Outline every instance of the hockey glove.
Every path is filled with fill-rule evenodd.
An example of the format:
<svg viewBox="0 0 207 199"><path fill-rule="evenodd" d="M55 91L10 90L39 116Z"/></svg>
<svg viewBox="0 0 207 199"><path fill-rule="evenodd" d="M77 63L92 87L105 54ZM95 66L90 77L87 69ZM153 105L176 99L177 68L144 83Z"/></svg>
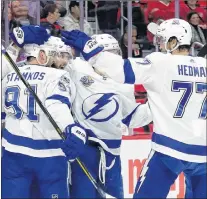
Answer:
<svg viewBox="0 0 207 199"><path fill-rule="evenodd" d="M65 44L70 46L81 52L85 60L88 61L89 59L97 54L103 50L103 46L101 46L97 43L98 42L87 35L85 33L78 30L74 30L72 31L63 31L61 32L62 38L62 40Z"/></svg>
<svg viewBox="0 0 207 199"><path fill-rule="evenodd" d="M64 132L66 136L66 140L61 143L61 148L64 153L65 153L67 160L72 161L80 155L84 150L85 144L87 140L87 135L86 131L83 127L78 124L71 124L73 125L69 125L65 128Z"/></svg>
<svg viewBox="0 0 207 199"><path fill-rule="evenodd" d="M45 43L44 42L48 41L48 40L50 36L47 32L46 29L39 26L29 25L30 26L26 26L18 27L14 28L12 32L9 33L10 37L17 46L21 48L26 44L36 44L40 45Z"/></svg>

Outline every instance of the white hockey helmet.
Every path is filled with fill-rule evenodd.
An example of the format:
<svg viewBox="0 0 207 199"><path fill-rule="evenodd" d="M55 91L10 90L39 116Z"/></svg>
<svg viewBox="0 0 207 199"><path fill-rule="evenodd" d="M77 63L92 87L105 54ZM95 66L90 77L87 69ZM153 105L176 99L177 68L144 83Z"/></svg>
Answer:
<svg viewBox="0 0 207 199"><path fill-rule="evenodd" d="M121 55L119 54L121 54L121 50L118 42L112 35L108 34L96 34L98 35L93 35L92 38L93 39L97 41L98 43L99 44L103 46L104 48L103 52L104 51L106 51L111 52L117 54Z"/></svg>
<svg viewBox="0 0 207 199"><path fill-rule="evenodd" d="M57 52L57 56L55 58L55 62L54 64L56 68L60 68L63 69L69 64L71 64L71 62L73 59L73 55L72 48L69 46L65 45L63 41L62 42L61 38L55 37L53 39L56 44L57 45L53 47L55 47Z"/></svg>
<svg viewBox="0 0 207 199"><path fill-rule="evenodd" d="M158 26L155 37L156 37L156 41L158 44L163 42L165 46L165 50L168 52L171 52L177 49L179 46L184 45L191 45L192 33L191 27L189 23L184 20L175 18L171 19L170 19L163 22ZM171 50L167 49L167 44L170 38L171 38L174 37L176 38L178 42L176 46Z"/></svg>
<svg viewBox="0 0 207 199"><path fill-rule="evenodd" d="M48 39L47 43L46 41L43 45L32 44L28 44L24 46L24 49L26 57L35 57L40 65L49 66L49 67L53 65L54 63L56 66L55 62L56 62L58 57L62 56L63 53L67 54L69 58L67 59L71 58L72 54L71 48L63 43L60 38L52 36ZM40 51L44 51L46 55L47 59L46 63L42 64L40 64L38 59Z"/></svg>
<svg viewBox="0 0 207 199"><path fill-rule="evenodd" d="M48 41L41 45L33 44L28 44L24 45L24 52L27 58L28 57L34 57L36 58L38 63L41 65L47 66L51 65L53 58L56 56L57 52L56 48L55 47L54 48L55 44L52 37L50 37ZM44 64L40 64L38 57L39 57L39 53L42 51L45 52L47 59L47 60Z"/></svg>

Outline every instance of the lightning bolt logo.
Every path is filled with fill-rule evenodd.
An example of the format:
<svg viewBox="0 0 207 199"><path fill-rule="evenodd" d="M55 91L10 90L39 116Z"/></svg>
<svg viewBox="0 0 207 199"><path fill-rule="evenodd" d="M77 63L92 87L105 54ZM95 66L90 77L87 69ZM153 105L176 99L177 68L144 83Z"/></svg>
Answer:
<svg viewBox="0 0 207 199"><path fill-rule="evenodd" d="M147 159L141 172L140 177L138 189L135 193L135 195L137 191L138 193L146 177L146 174L149 168L148 165L150 161L153 156L155 151L152 150L149 155L148 159Z"/></svg>
<svg viewBox="0 0 207 199"><path fill-rule="evenodd" d="M103 107L111 101L110 98L115 94L111 93L107 93L109 94L105 94L94 103L94 104L98 104L88 112L91 113L84 119L87 119L98 113L103 110L102 106Z"/></svg>
<svg viewBox="0 0 207 199"><path fill-rule="evenodd" d="M92 109L88 111L88 114L84 113L83 109L83 105L82 107L82 111L85 117L85 119L89 119L90 117L90 120L98 122L103 122L108 120L114 116L117 112L119 108L119 105L115 98L113 98L111 97L115 95L114 93L107 93L103 94L99 99L95 101L96 106L92 108ZM113 100L114 100L116 104L116 106L115 110L112 114L105 118L101 119L93 119L92 117L103 110L104 110L104 106L108 104L108 103L112 101Z"/></svg>

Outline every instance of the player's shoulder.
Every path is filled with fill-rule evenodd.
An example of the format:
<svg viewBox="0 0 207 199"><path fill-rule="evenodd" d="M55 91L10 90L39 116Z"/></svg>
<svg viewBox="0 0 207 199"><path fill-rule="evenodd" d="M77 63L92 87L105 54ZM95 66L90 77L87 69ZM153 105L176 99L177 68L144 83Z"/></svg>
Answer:
<svg viewBox="0 0 207 199"><path fill-rule="evenodd" d="M202 57L190 57L189 55L189 58L190 60L195 62L199 64L201 66L205 66L205 68L207 64L206 63L206 59Z"/></svg>
<svg viewBox="0 0 207 199"><path fill-rule="evenodd" d="M79 57L77 57L77 58L73 60L73 62L72 66L73 70L75 70L81 72L87 71L88 72L91 70L93 70L91 66L88 62L84 60Z"/></svg>
<svg viewBox="0 0 207 199"><path fill-rule="evenodd" d="M69 72L63 70L54 68L46 67L38 65L26 65L22 67L21 66L20 71L28 72L26 71L30 72L45 73L46 76L50 76L52 78L58 78L58 77L63 75L64 74Z"/></svg>
<svg viewBox="0 0 207 199"><path fill-rule="evenodd" d="M206 59L202 57L196 57L181 55L173 55L171 56L172 62L181 63L186 63L184 64L194 66L201 67L206 67Z"/></svg>
<svg viewBox="0 0 207 199"><path fill-rule="evenodd" d="M170 55L170 54L159 52L154 52L146 56L146 59L153 63L153 62L165 59L168 59Z"/></svg>
<svg viewBox="0 0 207 199"><path fill-rule="evenodd" d="M77 70L84 70L84 68L92 68L90 64L86 61L82 59L79 57L77 57L77 58L73 60L73 67Z"/></svg>
<svg viewBox="0 0 207 199"><path fill-rule="evenodd" d="M73 60L73 66L79 68L77 67L82 67L87 66L85 67L89 66L89 63L81 58L79 57L77 57L77 58Z"/></svg>
<svg viewBox="0 0 207 199"><path fill-rule="evenodd" d="M151 65L157 62L158 61L168 58L166 56L168 55L163 53L158 52L154 52L148 55L144 58L129 58L130 62L135 62L136 64L145 65Z"/></svg>
<svg viewBox="0 0 207 199"><path fill-rule="evenodd" d="M72 82L70 80L71 78L69 72L65 71L65 70L53 68L41 66L39 65L26 65L22 67L21 66L20 70L24 77L28 80L34 80L38 82L36 83L49 84L53 82L55 83L61 80L59 79L66 78L68 82Z"/></svg>

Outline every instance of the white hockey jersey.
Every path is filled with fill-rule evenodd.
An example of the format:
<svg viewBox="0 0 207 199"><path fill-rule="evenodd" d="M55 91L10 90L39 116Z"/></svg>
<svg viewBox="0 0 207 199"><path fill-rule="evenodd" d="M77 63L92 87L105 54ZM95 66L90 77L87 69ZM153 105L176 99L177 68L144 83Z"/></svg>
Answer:
<svg viewBox="0 0 207 199"><path fill-rule="evenodd" d="M72 70L70 73L72 79L76 86L77 91L75 100L72 108L74 115L78 122L86 128L92 130L96 137L89 139L94 141L99 142L105 150L115 155L119 155L122 136L122 122L130 128L143 126L149 124L152 120L151 114L149 109L148 104L141 105L135 102L134 93L134 85L127 85L119 84L112 80L113 79L106 78L96 73L90 65L86 62L80 59L76 59L73 63Z"/></svg>
<svg viewBox="0 0 207 199"><path fill-rule="evenodd" d="M99 70L103 71L110 77L121 83L125 83L134 84L134 83L143 84L148 94L149 103L153 118L154 126L154 133L152 139L152 148L157 151L182 160L201 163L207 161L206 130L207 100L206 96L207 86L206 80L207 74L206 60L204 58L166 54L156 52L151 54L144 59L136 59L132 58L124 60L119 56L107 52L103 52L89 61Z"/></svg>
<svg viewBox="0 0 207 199"><path fill-rule="evenodd" d="M5 94L4 99L5 103L4 105L6 114L5 125L5 129L3 132L3 137L2 144L5 149L12 152L24 154L35 157L43 157L60 156L64 155L62 151L59 147L60 137L46 116L42 111L32 95L24 85L15 72L10 72L6 77L6 84L4 85L2 90ZM35 65L26 65L20 69L20 70L24 77L30 84L43 104L50 113L60 128L64 130L67 125L74 123L73 118L70 111L72 103L75 97L75 86L71 80L68 72L61 70Z"/></svg>

